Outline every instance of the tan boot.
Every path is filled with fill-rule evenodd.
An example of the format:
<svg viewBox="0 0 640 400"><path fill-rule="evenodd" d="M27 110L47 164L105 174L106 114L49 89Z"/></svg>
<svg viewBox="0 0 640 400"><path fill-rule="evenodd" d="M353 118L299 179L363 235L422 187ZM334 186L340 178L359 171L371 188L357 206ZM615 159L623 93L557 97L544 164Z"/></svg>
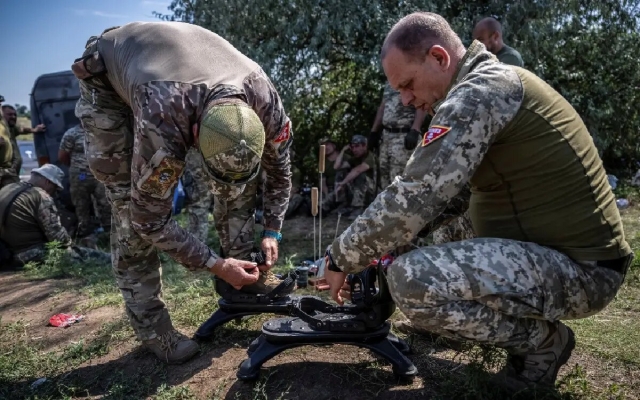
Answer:
<svg viewBox="0 0 640 400"><path fill-rule="evenodd" d="M252 294L265 294L269 293L282 282L270 271L260 271L260 276L257 282L251 285L247 285L242 287L240 291L245 293ZM279 293L278 292L278 296L282 297L290 294L294 290L296 285L293 285Z"/></svg>
<svg viewBox="0 0 640 400"><path fill-rule="evenodd" d="M153 352L159 359L169 364L179 364L184 362L191 358L199 351L199 347L197 343L174 329L172 329L153 339L143 341L143 345L149 350Z"/></svg>
<svg viewBox="0 0 640 400"><path fill-rule="evenodd" d="M573 331L565 325L559 322L555 324L555 331L551 333L548 339L535 351L525 355L509 355L507 365L491 380L515 392L529 387L542 388L553 388L555 384L559 370L568 361L575 346L575 339Z"/></svg>

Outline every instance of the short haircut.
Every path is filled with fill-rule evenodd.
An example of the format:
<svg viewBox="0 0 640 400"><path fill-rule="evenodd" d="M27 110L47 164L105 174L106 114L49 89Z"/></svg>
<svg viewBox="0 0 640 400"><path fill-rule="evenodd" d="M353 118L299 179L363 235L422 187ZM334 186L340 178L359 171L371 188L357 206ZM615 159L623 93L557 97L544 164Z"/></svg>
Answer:
<svg viewBox="0 0 640 400"><path fill-rule="evenodd" d="M428 50L434 45L440 45L449 50L455 50L463 46L462 42L458 36L452 29L447 21L441 16L437 14L428 12L415 12L399 20L393 27L388 34L384 42L381 53L381 58L384 59L387 53L392 46L396 47L403 52L414 58L422 59Z"/></svg>
<svg viewBox="0 0 640 400"><path fill-rule="evenodd" d="M501 23L494 18L492 17L486 17L488 18L484 18L477 23L476 26L485 26L490 33L497 32L501 35L502 35L502 27Z"/></svg>
<svg viewBox="0 0 640 400"><path fill-rule="evenodd" d="M14 106L8 104L4 104L3 106L2 104L2 110L7 109L11 109L15 111L17 110L13 107Z"/></svg>

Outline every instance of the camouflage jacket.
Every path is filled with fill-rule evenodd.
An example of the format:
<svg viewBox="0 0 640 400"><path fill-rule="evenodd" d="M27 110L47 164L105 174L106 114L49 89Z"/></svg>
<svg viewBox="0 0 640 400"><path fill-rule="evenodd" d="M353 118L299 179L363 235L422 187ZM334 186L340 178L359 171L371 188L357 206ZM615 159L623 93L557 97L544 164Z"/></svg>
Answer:
<svg viewBox="0 0 640 400"><path fill-rule="evenodd" d="M61 140L59 149L68 152L70 155L70 172L78 173L78 172L90 174L90 172L85 152L85 148L84 144L85 140L85 132L81 125L74 126L65 132Z"/></svg>
<svg viewBox="0 0 640 400"><path fill-rule="evenodd" d="M332 243L332 254L337 266L347 273L355 273L367 267L372 260L384 253L409 242L428 224L439 217L453 199L461 195L495 138L519 109L522 96L522 88L517 74L504 72L511 67L499 63L477 40L470 47L458 67L458 71L444 100L436 105L436 112L421 145L417 147L407 165L403 176L393 182L345 232Z"/></svg>
<svg viewBox="0 0 640 400"><path fill-rule="evenodd" d="M410 129L415 119L416 109L412 106L405 106L403 105L400 93L391 88L388 82L384 88L384 92L383 96L384 100L384 109L382 122L384 129Z"/></svg>

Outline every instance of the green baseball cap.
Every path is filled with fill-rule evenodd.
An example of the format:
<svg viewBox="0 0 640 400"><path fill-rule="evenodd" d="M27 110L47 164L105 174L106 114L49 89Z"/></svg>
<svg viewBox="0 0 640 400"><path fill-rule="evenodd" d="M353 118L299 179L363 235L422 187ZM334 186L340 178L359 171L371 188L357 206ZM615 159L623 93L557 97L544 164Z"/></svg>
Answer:
<svg viewBox="0 0 640 400"><path fill-rule="evenodd" d="M205 169L214 181L228 185L242 185L254 179L258 174L265 143L265 133L263 124L256 113L246 103L230 100L228 102L215 103L206 110L199 127L199 150L203 158Z"/></svg>

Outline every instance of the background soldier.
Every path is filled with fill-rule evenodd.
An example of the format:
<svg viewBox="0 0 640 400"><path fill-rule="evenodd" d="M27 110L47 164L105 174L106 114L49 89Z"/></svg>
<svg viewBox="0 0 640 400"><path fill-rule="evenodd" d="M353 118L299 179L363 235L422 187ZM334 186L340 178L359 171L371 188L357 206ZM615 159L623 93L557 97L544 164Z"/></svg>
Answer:
<svg viewBox="0 0 640 400"><path fill-rule="evenodd" d="M61 140L58 155L60 162L69 167L70 189L70 194L78 221L77 236L82 238L94 233L94 225L91 219L91 212L94 207L94 199L97 206L95 214L99 216L103 229L108 232L111 228L111 208L107 199L104 185L95 178L89 168L84 149L85 132L82 126L78 125L65 132Z"/></svg>
<svg viewBox="0 0 640 400"><path fill-rule="evenodd" d="M84 261L88 257L107 264L111 261L109 254L95 250L74 246L68 233L61 224L59 214L52 196L58 190L63 189L62 180L64 174L61 169L52 164L47 164L33 170L29 182L20 182L10 184L0 190L0 238L6 243L13 254L13 266L19 267L29 262L38 262L43 261L47 253L47 243L56 242L76 261Z"/></svg>
<svg viewBox="0 0 640 400"><path fill-rule="evenodd" d="M396 176L401 175L412 153L422 136L421 127L427 113L412 106L404 106L399 92L393 90L387 82L384 89L383 99L380 105L373 125L371 134L369 138L372 149L380 147L379 156L380 181L379 185L381 189L386 188ZM380 131L382 127L382 142L380 145Z"/></svg>
<svg viewBox="0 0 640 400"><path fill-rule="evenodd" d="M22 158L20 150L17 143L17 136L24 134L37 133L46 131L46 128L44 124L40 124L33 128L29 127L22 127L17 124L17 111L13 106L6 104L8 105L2 105L2 113L9 127L14 156L14 169L19 176L22 164Z"/></svg>
<svg viewBox="0 0 640 400"><path fill-rule="evenodd" d="M503 40L501 24L495 19L490 17L480 20L473 29L473 39L479 41L485 45L486 49L495 55L499 61L503 63L520 67L525 65L519 52L513 48L504 44Z"/></svg>
<svg viewBox="0 0 640 400"><path fill-rule="evenodd" d="M16 166L16 162L9 128L3 116L0 116L0 188L12 183L19 182L18 174L15 170ZM5 99L1 96L0 96L1 100Z"/></svg>

